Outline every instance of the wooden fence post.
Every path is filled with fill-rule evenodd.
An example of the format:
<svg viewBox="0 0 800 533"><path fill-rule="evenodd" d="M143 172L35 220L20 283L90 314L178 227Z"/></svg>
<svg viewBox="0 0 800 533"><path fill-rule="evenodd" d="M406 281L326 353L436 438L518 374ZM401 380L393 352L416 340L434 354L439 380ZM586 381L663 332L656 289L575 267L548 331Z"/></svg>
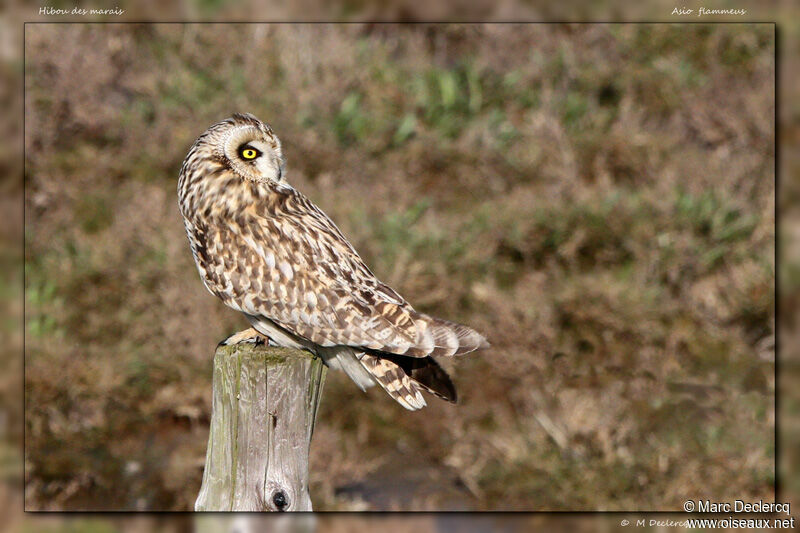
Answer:
<svg viewBox="0 0 800 533"><path fill-rule="evenodd" d="M214 356L212 414L205 466L200 492L195 504L195 511L312 511L312 506L308 491L308 453L318 405L327 368L320 359L303 350L240 343L228 346L219 345Z"/></svg>

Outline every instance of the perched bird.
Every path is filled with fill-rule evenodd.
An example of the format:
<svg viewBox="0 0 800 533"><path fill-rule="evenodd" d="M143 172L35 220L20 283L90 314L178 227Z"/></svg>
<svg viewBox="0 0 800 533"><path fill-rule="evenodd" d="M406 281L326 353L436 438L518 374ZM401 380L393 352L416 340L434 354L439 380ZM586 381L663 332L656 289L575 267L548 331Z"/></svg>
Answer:
<svg viewBox="0 0 800 533"><path fill-rule="evenodd" d="M362 390L376 383L405 408L415 410L426 406L421 390L455 403L457 393L449 377L431 356L461 355L488 346L486 339L471 328L421 313L371 272L331 219L286 181L281 144L271 127L250 114L237 114L210 127L195 141L182 165L178 185L179 206L198 270L206 288L230 307L244 313L257 333L279 346L305 348L322 358L329 367L344 371ZM228 338L228 344L242 338L241 334Z"/></svg>

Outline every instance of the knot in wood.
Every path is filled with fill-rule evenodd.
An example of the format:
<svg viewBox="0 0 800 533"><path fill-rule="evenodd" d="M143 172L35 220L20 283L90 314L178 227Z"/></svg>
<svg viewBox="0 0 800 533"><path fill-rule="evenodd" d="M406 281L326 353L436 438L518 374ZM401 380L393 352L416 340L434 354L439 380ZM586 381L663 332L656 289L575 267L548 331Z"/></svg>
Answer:
<svg viewBox="0 0 800 533"><path fill-rule="evenodd" d="M273 493L272 497L272 501L278 511L281 512L285 511L289 507L290 503L286 494L282 490L278 490Z"/></svg>

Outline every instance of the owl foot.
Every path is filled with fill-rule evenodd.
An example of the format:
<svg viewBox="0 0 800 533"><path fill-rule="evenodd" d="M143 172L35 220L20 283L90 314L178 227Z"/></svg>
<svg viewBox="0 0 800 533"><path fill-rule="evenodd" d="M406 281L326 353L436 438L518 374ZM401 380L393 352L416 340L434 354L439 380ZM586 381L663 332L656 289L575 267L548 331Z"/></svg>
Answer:
<svg viewBox="0 0 800 533"><path fill-rule="evenodd" d="M235 333L219 343L219 346L227 345L231 345L243 343L249 343L257 346L266 344L270 346L275 346L275 344L272 340L258 332L253 328L248 328L248 329Z"/></svg>

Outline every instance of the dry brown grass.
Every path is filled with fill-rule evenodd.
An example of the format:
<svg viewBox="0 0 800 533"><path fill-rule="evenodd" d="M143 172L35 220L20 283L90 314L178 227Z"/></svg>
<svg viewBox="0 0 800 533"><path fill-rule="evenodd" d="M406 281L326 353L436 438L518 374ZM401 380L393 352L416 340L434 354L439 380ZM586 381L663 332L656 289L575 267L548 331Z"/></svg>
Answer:
<svg viewBox="0 0 800 533"><path fill-rule="evenodd" d="M331 215L378 275L421 310L464 322L489 334L493 350L446 363L463 398L455 407L438 401L420 413L405 413L376 390L364 395L342 376L330 373L312 447L312 496L318 509L676 510L688 496L720 500L773 498L774 474L774 32L770 25L544 25L355 26L28 25L26 37L26 504L28 509L189 509L199 488L210 407L210 360L216 342L245 323L203 289L192 263L176 206L175 182L179 165L193 139L211 123L241 109L267 119L283 139L292 183Z"/></svg>

